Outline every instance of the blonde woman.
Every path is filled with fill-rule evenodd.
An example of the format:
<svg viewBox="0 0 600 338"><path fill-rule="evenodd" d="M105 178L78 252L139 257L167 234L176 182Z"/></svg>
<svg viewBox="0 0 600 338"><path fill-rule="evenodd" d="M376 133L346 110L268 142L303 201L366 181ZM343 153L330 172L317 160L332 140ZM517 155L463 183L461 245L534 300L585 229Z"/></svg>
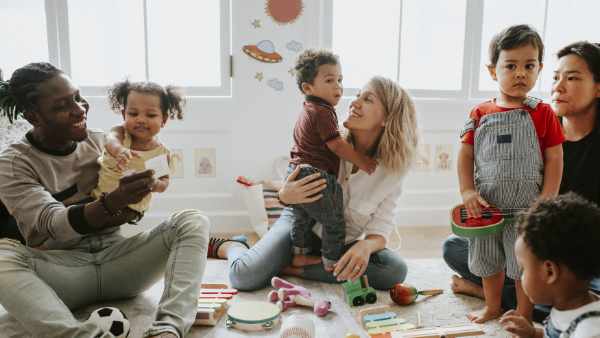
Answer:
<svg viewBox="0 0 600 338"><path fill-rule="evenodd" d="M376 159L379 164L374 173L370 175L357 169L352 163L342 161L338 178L344 194L344 213L346 224L346 233L344 253L331 272L326 271L320 261L319 244L312 249L313 261L303 266L292 266L292 243L289 235L294 215L287 209L264 237L250 249L235 241L228 241L216 248L218 257L229 259L229 277L233 287L243 290L254 290L267 286L272 277L281 273L331 283L357 278L367 273L371 286L377 289L389 289L393 284L404 281L407 271L406 264L398 253L385 248L393 227L394 210L401 191L403 178L414 159L417 145L416 116L413 102L406 92L393 81L382 77L374 77L365 85L352 103L349 114L344 124L348 132L346 136L358 152ZM325 181L317 174L294 181L298 171L294 171L279 192L279 197L284 204L309 203L321 198L320 191L324 189ZM316 224L314 231L316 237L320 232L320 225Z"/></svg>

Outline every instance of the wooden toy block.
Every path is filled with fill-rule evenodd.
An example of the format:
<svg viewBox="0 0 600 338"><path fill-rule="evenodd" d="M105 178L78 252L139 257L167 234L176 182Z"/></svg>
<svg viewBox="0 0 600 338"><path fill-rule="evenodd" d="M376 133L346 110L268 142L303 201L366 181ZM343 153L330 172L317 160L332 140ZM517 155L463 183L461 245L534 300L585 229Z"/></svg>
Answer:
<svg viewBox="0 0 600 338"><path fill-rule="evenodd" d="M394 338L393 334L400 331L405 331L413 329L415 329L415 325L410 323L396 323L394 324L372 328L368 328L367 331L368 335L386 333L391 333Z"/></svg>
<svg viewBox="0 0 600 338"><path fill-rule="evenodd" d="M484 335L485 333L479 325L471 324L465 324L465 325L425 328L405 331L403 332L395 332L392 334L392 338L448 338L470 336Z"/></svg>
<svg viewBox="0 0 600 338"><path fill-rule="evenodd" d="M201 290L198 299L198 303L196 317L194 324L195 325L215 326L221 317L226 313L228 306L228 300L232 298L238 291L235 289L231 289L227 284L201 284Z"/></svg>
<svg viewBox="0 0 600 338"><path fill-rule="evenodd" d="M228 300L234 297L233 296L232 294L231 294L200 294L198 298L201 299L215 299L213 298L224 299Z"/></svg>

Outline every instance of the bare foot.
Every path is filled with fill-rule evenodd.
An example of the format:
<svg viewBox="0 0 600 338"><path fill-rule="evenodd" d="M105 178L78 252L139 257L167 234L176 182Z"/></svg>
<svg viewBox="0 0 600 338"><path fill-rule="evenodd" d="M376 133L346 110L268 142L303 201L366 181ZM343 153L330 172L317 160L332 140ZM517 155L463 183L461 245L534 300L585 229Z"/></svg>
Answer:
<svg viewBox="0 0 600 338"><path fill-rule="evenodd" d="M475 312L470 313L467 315L468 319L475 323L480 324L484 323L490 320L492 320L498 318L502 315L502 312L500 308L492 310L485 306L483 309Z"/></svg>
<svg viewBox="0 0 600 338"><path fill-rule="evenodd" d="M321 257L317 256L301 255L294 255L292 261L291 265L294 267L301 267L309 265L320 264L321 262Z"/></svg>
<svg viewBox="0 0 600 338"><path fill-rule="evenodd" d="M484 300L484 295L482 287L476 284L457 275L453 275L451 278L451 288L453 292L459 294L463 294L479 298Z"/></svg>

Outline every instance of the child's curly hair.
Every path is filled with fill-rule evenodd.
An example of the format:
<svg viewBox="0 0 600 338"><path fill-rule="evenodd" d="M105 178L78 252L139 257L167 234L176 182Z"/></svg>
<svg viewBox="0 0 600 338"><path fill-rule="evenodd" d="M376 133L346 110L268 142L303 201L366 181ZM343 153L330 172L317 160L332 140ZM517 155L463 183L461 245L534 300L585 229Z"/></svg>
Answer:
<svg viewBox="0 0 600 338"><path fill-rule="evenodd" d="M517 222L520 235L531 250L540 260L549 260L567 266L580 280L590 280L600 276L600 259L598 259L598 248L600 244L600 208L595 204L571 192L552 199L539 202L519 217Z"/></svg>
<svg viewBox="0 0 600 338"><path fill-rule="evenodd" d="M295 70L297 84L301 92L303 92L302 83L306 83L313 84L313 82L318 73L319 67L322 65L339 65L339 57L328 50L320 50L308 49L299 55L294 68Z"/></svg>
<svg viewBox="0 0 600 338"><path fill-rule="evenodd" d="M184 98L177 88L172 86L163 87L157 83L151 82L132 82L125 80L126 81L115 83L109 90L108 97L112 109L119 114L126 108L128 96L131 91L135 91L141 93L155 95L159 97L163 119L183 119L183 114Z"/></svg>

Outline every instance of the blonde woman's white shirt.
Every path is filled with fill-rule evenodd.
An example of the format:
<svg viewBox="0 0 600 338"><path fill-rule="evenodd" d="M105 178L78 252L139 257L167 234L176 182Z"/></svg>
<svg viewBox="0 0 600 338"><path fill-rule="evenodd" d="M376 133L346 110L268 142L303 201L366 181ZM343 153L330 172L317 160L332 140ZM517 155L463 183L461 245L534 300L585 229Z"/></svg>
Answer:
<svg viewBox="0 0 600 338"><path fill-rule="evenodd" d="M369 235L380 235L387 239L394 228L393 218L402 189L403 175L394 173L380 165L376 169L372 175L360 170L353 174L352 169L353 163L341 160L338 182L342 186L344 207L344 216L346 224L346 231L345 244ZM317 223L313 231L320 236L322 229L321 224Z"/></svg>
<svg viewBox="0 0 600 338"><path fill-rule="evenodd" d="M594 311L600 311L600 300L599 300L572 310L561 311L554 308L551 310L550 319L555 328L564 332L568 328L572 321L576 319L579 316L587 312ZM580 322L573 333L569 338L600 338L600 317L590 317Z"/></svg>

